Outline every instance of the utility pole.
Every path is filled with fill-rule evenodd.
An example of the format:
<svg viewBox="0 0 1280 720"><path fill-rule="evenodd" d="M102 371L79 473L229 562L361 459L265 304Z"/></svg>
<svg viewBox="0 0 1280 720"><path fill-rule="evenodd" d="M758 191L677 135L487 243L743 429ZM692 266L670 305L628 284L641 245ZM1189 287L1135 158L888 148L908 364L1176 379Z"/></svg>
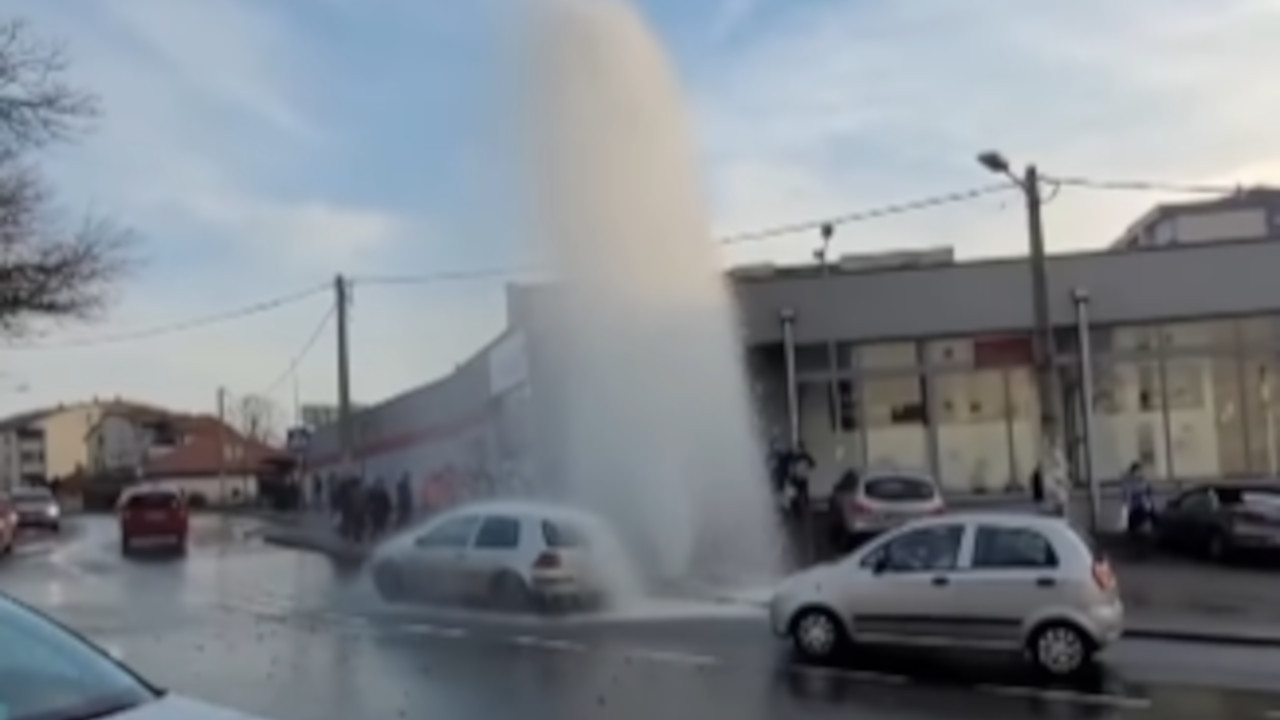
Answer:
<svg viewBox="0 0 1280 720"><path fill-rule="evenodd" d="M217 390L217 415L219 423L218 433L219 439L218 485L219 489L219 502L225 504L227 498L226 487L226 470L227 460L226 425L227 421L226 414L226 387L219 386Z"/></svg>
<svg viewBox="0 0 1280 720"><path fill-rule="evenodd" d="M1050 315L1047 265L1042 217L1042 204L1038 171L1035 165L1028 165L1021 185L1024 191L1027 213L1034 318L1036 339L1035 348L1041 415L1040 419L1042 436L1051 449L1059 447L1057 410L1061 398L1058 392L1057 373L1053 363L1056 356L1056 347Z"/></svg>
<svg viewBox="0 0 1280 720"><path fill-rule="evenodd" d="M1012 172L1008 160L998 152L989 151L978 154L977 161L991 172L1007 177L1022 191L1025 200L1028 225L1029 257L1034 329L1033 354L1037 380L1037 392L1040 406L1041 470L1045 461L1052 462L1060 446L1058 412L1061 397L1055 365L1056 351L1050 312L1048 280L1039 174L1035 165L1028 165L1021 177Z"/></svg>
<svg viewBox="0 0 1280 720"><path fill-rule="evenodd" d="M351 414L349 353L348 340L348 283L342 274L335 275L334 284L337 331L338 413L339 434L342 469L344 474L350 474L352 470L353 456L353 426Z"/></svg>

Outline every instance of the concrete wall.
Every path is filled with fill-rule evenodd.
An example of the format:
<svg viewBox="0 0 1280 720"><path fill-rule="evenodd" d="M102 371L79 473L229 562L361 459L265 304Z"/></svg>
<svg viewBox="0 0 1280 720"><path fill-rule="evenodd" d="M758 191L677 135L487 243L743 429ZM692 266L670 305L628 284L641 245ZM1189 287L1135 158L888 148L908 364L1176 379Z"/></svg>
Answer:
<svg viewBox="0 0 1280 720"><path fill-rule="evenodd" d="M361 410L355 416L355 468L367 481L380 480L392 482L409 477L417 506L424 506L433 487L452 497L490 494L495 486L513 486L525 482L522 468L509 457L510 438L527 422L527 397L527 388L517 378L521 343L504 335L476 354L447 377ZM342 470L337 424L316 428L305 455L305 473L329 481Z"/></svg>
<svg viewBox="0 0 1280 720"><path fill-rule="evenodd" d="M864 341L991 333L1027 329L1033 325L1029 272L1025 259L1012 259L929 268L839 274L824 280L815 273L784 273L771 278L739 279L736 283L746 341L752 345L781 341L779 314L786 307L797 312L796 339L801 344L835 338ZM1280 310L1280 288L1274 268L1280 267L1280 242L1259 241L1055 256L1048 261L1053 322L1063 325L1073 324L1072 287L1088 288L1094 321L1100 324L1143 322Z"/></svg>

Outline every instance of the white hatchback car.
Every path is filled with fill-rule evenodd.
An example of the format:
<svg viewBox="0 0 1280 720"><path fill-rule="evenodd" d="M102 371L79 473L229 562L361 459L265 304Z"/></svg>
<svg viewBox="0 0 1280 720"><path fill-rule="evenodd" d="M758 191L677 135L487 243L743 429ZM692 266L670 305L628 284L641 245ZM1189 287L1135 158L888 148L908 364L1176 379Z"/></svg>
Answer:
<svg viewBox="0 0 1280 720"><path fill-rule="evenodd" d="M881 536L844 558L802 572L785 581L772 599L770 611L774 632L791 638L798 652L809 659L828 660L850 643L882 644L1024 651L1039 669L1054 675L1071 675L1087 665L1095 653L1121 636L1124 611L1112 569L1069 524L1058 518L1008 513L962 513L912 521Z"/></svg>
<svg viewBox="0 0 1280 720"><path fill-rule="evenodd" d="M607 602L619 589L627 563L621 544L600 518L581 510L539 502L496 501L464 505L433 519L424 527L408 531L379 548L372 564L372 577L379 594L388 601L423 601L480 604L512 611L561 607L594 607Z"/></svg>

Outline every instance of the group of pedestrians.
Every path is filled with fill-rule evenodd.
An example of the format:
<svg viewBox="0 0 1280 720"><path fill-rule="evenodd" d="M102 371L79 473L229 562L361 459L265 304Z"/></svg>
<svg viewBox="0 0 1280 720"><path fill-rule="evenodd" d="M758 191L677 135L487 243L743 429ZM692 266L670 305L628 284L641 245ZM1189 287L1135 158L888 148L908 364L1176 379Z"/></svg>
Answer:
<svg viewBox="0 0 1280 720"><path fill-rule="evenodd" d="M339 481L330 488L328 501L330 511L340 536L349 542L360 543L379 539L392 529L406 524L412 518L412 500L408 477L403 477L390 489L387 482L380 478L368 482L357 476L352 476Z"/></svg>

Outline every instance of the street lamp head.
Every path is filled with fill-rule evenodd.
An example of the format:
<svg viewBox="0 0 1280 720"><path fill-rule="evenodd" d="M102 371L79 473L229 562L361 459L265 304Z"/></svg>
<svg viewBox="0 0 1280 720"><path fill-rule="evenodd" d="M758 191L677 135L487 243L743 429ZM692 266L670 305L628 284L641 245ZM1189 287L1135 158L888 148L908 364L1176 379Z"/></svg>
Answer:
<svg viewBox="0 0 1280 720"><path fill-rule="evenodd" d="M991 172L999 174L1008 174L1010 171L1010 166L1008 161L1002 154L997 151L986 151L979 154L977 157L978 162Z"/></svg>

